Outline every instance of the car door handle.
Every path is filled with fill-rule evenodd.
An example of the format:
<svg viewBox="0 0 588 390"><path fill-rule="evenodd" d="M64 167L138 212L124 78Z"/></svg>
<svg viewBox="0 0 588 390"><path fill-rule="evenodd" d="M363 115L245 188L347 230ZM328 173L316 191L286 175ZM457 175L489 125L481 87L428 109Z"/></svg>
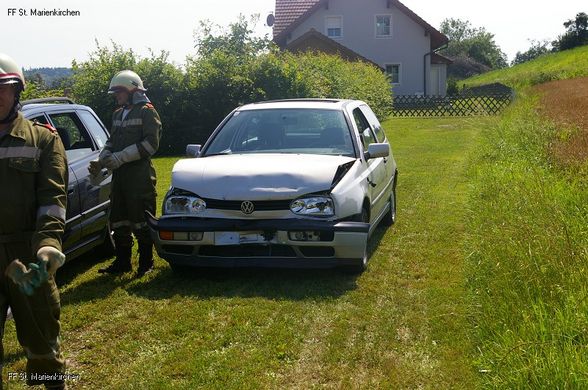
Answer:
<svg viewBox="0 0 588 390"><path fill-rule="evenodd" d="M367 181L370 185L371 187L375 187L376 185L376 183L372 181L371 181L369 177L367 177Z"/></svg>
<svg viewBox="0 0 588 390"><path fill-rule="evenodd" d="M71 187L73 188L69 188L67 192L67 195L72 195L75 191L75 187Z"/></svg>

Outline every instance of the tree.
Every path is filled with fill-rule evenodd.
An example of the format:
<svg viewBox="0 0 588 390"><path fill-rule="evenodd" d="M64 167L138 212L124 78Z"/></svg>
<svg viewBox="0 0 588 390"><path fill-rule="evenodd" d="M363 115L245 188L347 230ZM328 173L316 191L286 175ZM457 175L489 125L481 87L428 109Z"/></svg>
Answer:
<svg viewBox="0 0 588 390"><path fill-rule="evenodd" d="M253 36L253 30L250 25L255 26L260 16L254 14L248 22L243 15L240 15L237 22L231 23L228 30L215 35L215 30L221 29L219 25L214 25L209 21L200 21L200 31L195 33L195 45L199 57L205 57L209 56L215 51L221 51L225 53L230 53L243 61L248 58L267 51L275 45L267 36L259 38Z"/></svg>
<svg viewBox="0 0 588 390"><path fill-rule="evenodd" d="M441 52L447 56L454 58L462 58L462 63L469 63L473 61L482 65L480 68L487 67L491 69L504 68L507 64L507 59L505 54L494 41L494 35L486 31L483 27L477 28L473 27L469 21L464 21L457 19L450 18L444 20L441 25L440 31L446 35L449 39L448 47ZM463 75L456 74L457 77L463 77ZM449 71L451 75L451 65Z"/></svg>
<svg viewBox="0 0 588 390"><path fill-rule="evenodd" d="M567 31L552 43L555 52L569 49L579 46L588 45L588 14L581 12L577 14L575 19L571 19L563 23L563 24Z"/></svg>
<svg viewBox="0 0 588 390"><path fill-rule="evenodd" d="M538 57L543 54L550 52L549 43L548 41L539 41L531 40L531 46L527 51L523 52L518 51L513 61L512 61L511 65L515 65L523 63L534 59Z"/></svg>

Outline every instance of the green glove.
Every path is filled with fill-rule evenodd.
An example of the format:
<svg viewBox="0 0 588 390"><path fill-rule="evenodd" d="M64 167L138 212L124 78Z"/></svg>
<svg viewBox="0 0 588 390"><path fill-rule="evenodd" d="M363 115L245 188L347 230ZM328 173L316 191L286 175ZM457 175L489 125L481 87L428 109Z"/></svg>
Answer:
<svg viewBox="0 0 588 390"><path fill-rule="evenodd" d="M42 282L47 280L47 271L41 271L39 265L34 263L30 264L28 269L20 260L16 259L10 263L5 272L6 276L10 278L19 288L23 293L29 296L33 295L34 291Z"/></svg>

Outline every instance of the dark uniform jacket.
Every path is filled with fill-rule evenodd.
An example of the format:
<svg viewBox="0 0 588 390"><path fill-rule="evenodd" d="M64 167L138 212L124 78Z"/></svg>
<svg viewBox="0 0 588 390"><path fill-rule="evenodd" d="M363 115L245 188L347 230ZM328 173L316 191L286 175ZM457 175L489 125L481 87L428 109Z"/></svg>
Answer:
<svg viewBox="0 0 588 390"><path fill-rule="evenodd" d="M23 234L33 234L28 246L33 251L27 255L32 256L41 246L51 246L61 250L61 238L65 225L68 173L67 161L63 145L55 130L46 125L30 122L20 112L0 139L0 203L2 207L0 222L0 237Z"/></svg>
<svg viewBox="0 0 588 390"><path fill-rule="evenodd" d="M155 186L156 174L150 157L158 150L161 130L161 122L158 114L151 103L142 103L133 106L123 120L123 109L119 108L114 112L110 138L107 142L104 149L114 152L119 152L131 145L135 144L140 155L138 160L124 164L113 173L113 191L118 187L131 188L137 192L146 192L155 193Z"/></svg>

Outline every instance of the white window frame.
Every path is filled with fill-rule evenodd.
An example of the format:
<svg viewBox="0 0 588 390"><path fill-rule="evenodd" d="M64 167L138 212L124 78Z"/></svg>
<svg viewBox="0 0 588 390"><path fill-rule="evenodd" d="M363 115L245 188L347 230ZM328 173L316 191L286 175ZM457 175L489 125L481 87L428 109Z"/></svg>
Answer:
<svg viewBox="0 0 588 390"><path fill-rule="evenodd" d="M375 15L374 16L374 32L375 38L382 39L388 39L393 37L393 15L391 14L377 14ZM389 25L390 30L388 35L384 35L378 34L378 17L389 17L390 23L390 27Z"/></svg>
<svg viewBox="0 0 588 390"><path fill-rule="evenodd" d="M325 16L325 27L324 31L326 36L332 39L338 39L343 38L344 33L343 26L343 15L327 15L329 16ZM331 19L338 19L339 21L339 26L340 32L341 32L339 36L330 36L328 32L329 27L328 20Z"/></svg>
<svg viewBox="0 0 588 390"><path fill-rule="evenodd" d="M387 67L390 66L397 66L398 68L398 82L396 82L396 83L391 80L391 84L394 85L400 85L402 82L402 64L400 63L385 63L384 66L385 71L387 75L391 75L391 74L387 72Z"/></svg>

